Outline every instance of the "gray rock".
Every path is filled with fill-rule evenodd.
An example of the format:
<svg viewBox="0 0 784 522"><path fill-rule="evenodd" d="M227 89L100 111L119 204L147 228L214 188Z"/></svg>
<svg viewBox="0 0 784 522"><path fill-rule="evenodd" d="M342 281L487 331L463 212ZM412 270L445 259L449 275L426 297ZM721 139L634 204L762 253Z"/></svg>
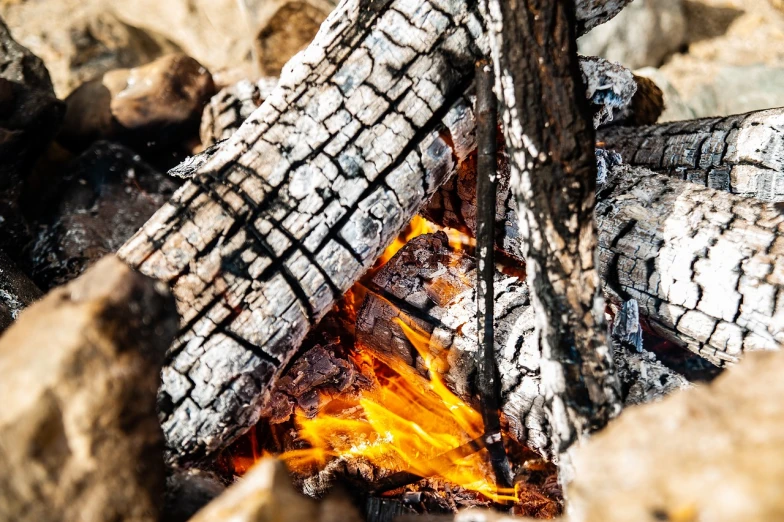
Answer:
<svg viewBox="0 0 784 522"><path fill-rule="evenodd" d="M582 54L605 57L610 60L619 62L625 66L633 69L648 66L659 66L667 56L681 48L686 41L686 32L687 24L682 0L635 0L619 14L608 22L597 27L578 40L579 49Z"/></svg>

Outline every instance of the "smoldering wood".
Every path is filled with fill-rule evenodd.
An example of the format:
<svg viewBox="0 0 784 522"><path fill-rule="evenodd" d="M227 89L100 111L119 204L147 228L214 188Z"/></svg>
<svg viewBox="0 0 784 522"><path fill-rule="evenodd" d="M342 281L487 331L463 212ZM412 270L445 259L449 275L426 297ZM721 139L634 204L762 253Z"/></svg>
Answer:
<svg viewBox="0 0 784 522"><path fill-rule="evenodd" d="M467 123L473 121L471 105L464 95L472 80L475 58L484 54L482 28L475 4L451 0L430 0L426 2L344 0L324 24L312 44L288 66L273 94L174 197L118 253L132 266L171 285L182 317L182 331L169 352L160 399L160 410L171 459L182 462L203 457L230 442L257 422L262 400L277 371L286 364L307 331L378 257L452 168L474 145Z"/></svg>
<svg viewBox="0 0 784 522"><path fill-rule="evenodd" d="M779 349L784 338L781 320L784 310L780 297L784 288L784 217L776 205L716 190L636 167L622 165L613 168L605 184L599 189L596 217L600 230L599 261L605 291L611 301L619 304L634 298L648 326L657 334L681 344L718 366L737 361L744 351Z"/></svg>
<svg viewBox="0 0 784 522"><path fill-rule="evenodd" d="M210 99L209 103L204 107L200 127L200 137L202 146L209 147L230 137L253 112L273 91L277 83L277 78L264 77L255 82L245 79L223 89Z"/></svg>
<svg viewBox="0 0 784 522"><path fill-rule="evenodd" d="M598 235L593 217L595 200L596 166L594 155L594 135L589 104L580 91L583 87L577 60L574 2L514 1L489 0L490 39L496 71L496 92L499 96L514 195L521 227L526 231L523 251L536 319L534 344L541 353L542 383L553 448L560 460L560 480L567 484L573 472L567 452L574 442L602 427L621 410L620 385L613 368L612 355L607 343L599 274L595 262Z"/></svg>
<svg viewBox="0 0 784 522"><path fill-rule="evenodd" d="M22 310L41 297L42 291L0 250L0 333L12 324Z"/></svg>
<svg viewBox="0 0 784 522"><path fill-rule="evenodd" d="M784 109L778 108L719 118L710 118L640 127L615 127L598 131L598 140L603 147L621 153L624 163L644 167L712 188L767 201L784 202Z"/></svg>
<svg viewBox="0 0 784 522"><path fill-rule="evenodd" d="M410 241L375 276L357 317L356 332L358 345L384 358L403 361L425 373L425 365L398 322L402 321L429 336L428 349L434 358L447 350L447 365L442 374L445 381L458 396L470 402L476 391L476 364L474 354L477 348L475 273L477 264L469 255L452 250L444 233L420 236ZM546 457L553 457L548 425L544 413L544 399L540 377L541 355L533 339L534 317L527 286L524 281L497 272L495 276L495 357L501 379L501 408L508 423L508 432L514 439ZM664 380L685 385L684 379L661 365L652 355L644 350L639 354L619 350L625 372L624 389L641 401L656 400L672 389L651 381L665 375Z"/></svg>
<svg viewBox="0 0 784 522"><path fill-rule="evenodd" d="M716 190L637 167L620 165L611 167L610 174L616 180L598 193L599 206L608 210L626 209L624 224L597 216L600 242L601 276L606 297L616 308L632 297L637 300L643 323L657 334L689 349L719 366L736 361L744 350L776 349L782 340L780 329L775 326L780 307L777 303L779 254L776 250L781 232L776 224L778 213L775 203L766 203ZM439 225L458 227L473 235L475 198L470 180L475 176L474 167L467 163L441 191L442 199L432 199L425 215ZM508 176L501 176L497 212L496 247L511 255L519 256L522 241L513 202L509 193ZM688 240L689 234L701 237L712 235L718 243L704 252L698 249L711 245ZM451 208L459 211L451 214L442 211L441 201L455 201ZM692 254L681 254L677 261L671 257L684 248ZM620 232L633 234L619 244ZM640 186L628 185L634 179L646 181ZM678 219L685 224L682 230L677 230ZM757 221L765 223L765 227L759 229ZM711 308L727 308L720 313ZM665 288L660 281L670 281ZM468 213L455 219L459 212Z"/></svg>

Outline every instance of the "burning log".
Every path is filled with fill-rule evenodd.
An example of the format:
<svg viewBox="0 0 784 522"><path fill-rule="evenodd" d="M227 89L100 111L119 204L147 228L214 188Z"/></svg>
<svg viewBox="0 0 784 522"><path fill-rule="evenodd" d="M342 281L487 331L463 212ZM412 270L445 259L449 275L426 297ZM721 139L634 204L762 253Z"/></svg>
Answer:
<svg viewBox="0 0 784 522"><path fill-rule="evenodd" d="M784 109L779 108L720 118L713 118L640 127L612 127L599 132L598 140L608 149L620 153L625 163L668 174L715 189L757 198L764 201L784 201Z"/></svg>
<svg viewBox="0 0 784 522"><path fill-rule="evenodd" d="M476 264L473 258L450 248L445 234L422 235L412 240L376 274L358 315L356 327L357 344L389 361L402 361L424 373L429 366L421 353L441 362L437 365L445 382L461 398L471 401L476 389L476 367L474 353L477 347L476 302ZM501 379L502 410L508 423L508 433L515 439L545 456L552 456L548 424L543 411L544 399L539 375L541 355L533 340L534 317L528 289L524 281L497 272L495 279L495 353ZM673 389L688 385L682 377L667 369L646 353L635 354L619 348L618 356L622 361L625 398L631 403L654 401ZM665 388L651 381L662 377L674 386Z"/></svg>
<svg viewBox="0 0 784 522"><path fill-rule="evenodd" d="M138 274L113 257L104 259L79 279L52 292L25 311L0 339L0 395L3 399L0 424L0 519L26 522L132 520L142 522L157 522L164 484L163 438L154 407L164 353L176 331L177 321L172 296L158 283Z"/></svg>
<svg viewBox="0 0 784 522"><path fill-rule="evenodd" d="M429 0L425 2L344 0L327 20L311 45L288 65L272 95L172 199L119 252L120 257L144 273L167 282L173 289L183 320L181 332L170 351L159 406L171 460L196 460L226 445L258 421L260 403L281 366L286 364L307 332L375 260L455 166L473 149L471 104L464 94L471 83L475 60L489 52L476 2ZM618 12L623 1L588 0L583 10L585 28Z"/></svg>
<svg viewBox="0 0 784 522"><path fill-rule="evenodd" d="M583 87L578 68L574 3L558 2L488 0L489 37L496 74L496 93L499 99L512 177L511 185L521 226L526 231L522 251L526 264L536 322L533 342L542 355L542 385L553 450L559 457L559 480L567 484L573 472L569 455L570 447L592 431L601 428L621 411L620 385L614 370L611 351L607 344L599 275L595 262L598 234L593 216L595 202L596 164L594 157L594 131L589 104L580 91Z"/></svg>
<svg viewBox="0 0 784 522"><path fill-rule="evenodd" d="M190 461L222 447L258 421L261 402L278 369L286 364L308 331L378 257L458 160L473 146L463 121L471 121L471 106L463 94L470 84L482 37L474 4L453 0L410 3L399 0L384 3L345 0L323 25L314 42L287 67L276 90L243 126L118 254L133 266L172 285L183 320L182 331L171 349L162 387L160 409L171 457Z"/></svg>

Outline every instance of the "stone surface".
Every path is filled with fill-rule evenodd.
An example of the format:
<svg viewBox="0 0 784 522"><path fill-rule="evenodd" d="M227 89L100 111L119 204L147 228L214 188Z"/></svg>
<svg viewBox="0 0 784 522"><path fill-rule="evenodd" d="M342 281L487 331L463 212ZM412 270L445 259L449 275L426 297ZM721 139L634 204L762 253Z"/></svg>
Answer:
<svg viewBox="0 0 784 522"><path fill-rule="evenodd" d="M631 4L624 8L618 16L606 23L597 27L578 40L580 52L584 54L604 57L612 61L616 61L632 69L647 66L659 66L667 56L679 49L686 41L686 21L684 9L684 0L634 0Z"/></svg>
<svg viewBox="0 0 784 522"><path fill-rule="evenodd" d="M33 278L42 288L47 289L74 278L104 255L116 251L172 195L179 185L179 181L158 172L141 160L138 155L123 146L106 142L98 142L63 169L62 175L49 187L41 187L37 195L46 202L40 209L41 214L35 218L36 234L25 262Z"/></svg>
<svg viewBox="0 0 784 522"><path fill-rule="evenodd" d="M741 364L728 370L711 384L674 394L659 403L628 409L613 423L577 451L575 458L578 473L568 492L572 522L593 521L691 521L706 520L721 522L780 520L784 514L784 504L780 493L784 485L784 383L780 376L784 370L784 353L751 353Z"/></svg>
<svg viewBox="0 0 784 522"><path fill-rule="evenodd" d="M0 19L0 247L15 259L30 237L30 225L22 215L20 202L24 184L37 160L44 150L57 130L64 113L64 105L55 98L48 74L41 61L14 40L6 25Z"/></svg>
<svg viewBox="0 0 784 522"><path fill-rule="evenodd" d="M316 522L360 522L361 518L356 508L341 495L329 496L318 502L295 491L290 478L283 463L273 458L264 458L255 464L248 472L223 494L195 515L190 522L258 522L262 521L293 522L309 521Z"/></svg>
<svg viewBox="0 0 784 522"><path fill-rule="evenodd" d="M51 0L43 1L0 4L0 14L15 31L20 42L28 47L45 62L53 80L55 91L60 98L64 97L82 83L99 77L105 72L114 69L132 67L144 64L164 54L179 51L178 46L156 32L143 30L118 18L109 6L118 2L88 0Z"/></svg>
<svg viewBox="0 0 784 522"><path fill-rule="evenodd" d="M0 338L0 395L3 401L0 417L0 519L30 522L103 522L109 520L152 522L158 520L164 485L163 440L155 409L155 398L163 356L176 330L177 320L172 297L163 286L135 272L114 257L108 257L77 281L54 291L22 313L19 319Z"/></svg>
<svg viewBox="0 0 784 522"><path fill-rule="evenodd" d="M214 474L196 469L189 470L176 470L166 478L166 487L162 519L166 522L187 522L198 511L225 491L226 487Z"/></svg>
<svg viewBox="0 0 784 522"><path fill-rule="evenodd" d="M64 123L57 140L72 149L80 149L99 139L112 139L139 147L158 148L195 136L203 109L214 93L214 86L211 75L199 62L183 54L169 54L145 65L130 69L119 69L106 72L101 78L85 83L71 93L66 100L67 110Z"/></svg>

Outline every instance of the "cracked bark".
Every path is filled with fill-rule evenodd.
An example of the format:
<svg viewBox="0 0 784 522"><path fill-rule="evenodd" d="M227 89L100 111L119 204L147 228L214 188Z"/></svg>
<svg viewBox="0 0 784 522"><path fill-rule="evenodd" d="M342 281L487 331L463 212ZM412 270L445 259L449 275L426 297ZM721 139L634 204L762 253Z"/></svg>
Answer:
<svg viewBox="0 0 784 522"><path fill-rule="evenodd" d="M485 53L474 46L482 42L482 27L472 1L430 0L425 2L345 0L328 19L312 44L287 67L278 87L237 133L200 167L199 172L119 252L136 269L170 283L183 319L180 335L171 347L160 398L160 409L171 460L187 461L204 456L232 441L258 420L261 403L272 379L287 362L309 329L375 260L458 161L474 146L465 122L471 122L471 103L463 94L472 81L475 57Z"/></svg>
<svg viewBox="0 0 784 522"><path fill-rule="evenodd" d="M473 149L471 102L464 94L471 84L474 60L487 54L481 20L475 1L344 0L326 21L311 45L287 66L277 88L229 140L189 164L198 172L118 253L134 267L171 285L183 320L181 332L169 352L159 404L170 460L187 463L224 447L256 422L265 392L307 332L378 256L455 166ZM591 21L610 15L609 1L586 0Z"/></svg>
<svg viewBox="0 0 784 522"><path fill-rule="evenodd" d="M583 87L577 62L574 3L531 0L512 2L490 0L488 4L491 30L490 40L497 74L496 90L501 102L505 137L521 228L527 238L523 250L536 318L535 343L542 352L542 378L553 447L561 457L561 481L569 482L572 471L566 450L586 433L602 427L620 410L620 387L613 368L611 352L607 344L599 277L596 264L597 233L593 218L596 176L594 153L594 135L588 103L579 93Z"/></svg>
<svg viewBox="0 0 784 522"><path fill-rule="evenodd" d="M599 193L596 215L600 230L600 265L607 295L615 302L636 299L649 327L659 335L677 342L717 365L733 362L745 351L779 349L784 339L784 302L784 218L776 205L718 191L639 168L620 166L614 168Z"/></svg>
<svg viewBox="0 0 784 522"><path fill-rule="evenodd" d="M767 201L784 202L784 109L778 108L722 118L710 118L640 127L615 127L598 132L598 139L602 146L620 153L624 163L645 167L655 171L665 173L712 188Z"/></svg>
<svg viewBox="0 0 784 522"><path fill-rule="evenodd" d="M586 95L591 100L595 126L621 122L625 124L649 124L655 122L663 110L663 100L661 92L650 79L633 75L631 71L618 64L600 58L580 56L580 65L586 85ZM255 84L244 80L222 90L212 98L203 113L200 134L203 147L210 147L222 140L228 139L266 98L274 86L275 79L264 78ZM207 160L214 150L209 150L187 160L171 171L172 175L186 178L196 172L201 164L193 162L195 158Z"/></svg>

